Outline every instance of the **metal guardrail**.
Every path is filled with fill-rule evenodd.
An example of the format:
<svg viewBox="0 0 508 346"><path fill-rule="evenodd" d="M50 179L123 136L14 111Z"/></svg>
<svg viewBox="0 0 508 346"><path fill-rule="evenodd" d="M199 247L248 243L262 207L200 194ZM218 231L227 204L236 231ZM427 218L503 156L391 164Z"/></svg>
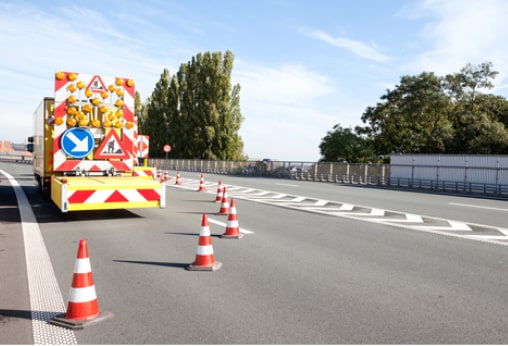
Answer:
<svg viewBox="0 0 508 346"><path fill-rule="evenodd" d="M30 155L26 155L17 153L5 152L0 152L0 161L4 161L21 163L32 164L34 158Z"/></svg>
<svg viewBox="0 0 508 346"><path fill-rule="evenodd" d="M438 180L390 177L390 165L382 164L319 163L315 162L277 161L224 161L169 159L148 159L147 165L162 169L244 176L265 177L305 181L311 181L329 183L378 186L461 194L491 196L502 198L508 198L508 185L492 184ZM28 164L32 163L33 157L16 153L0 153L0 161L4 161Z"/></svg>
<svg viewBox="0 0 508 346"><path fill-rule="evenodd" d="M508 198L508 185L503 185L476 183L464 183L453 181L402 178L390 177L390 165L380 164L317 163L313 162L273 161L217 161L205 160L149 159L147 164L163 169L207 173L246 176L265 177L318 182L400 188L473 195L494 196L500 198Z"/></svg>

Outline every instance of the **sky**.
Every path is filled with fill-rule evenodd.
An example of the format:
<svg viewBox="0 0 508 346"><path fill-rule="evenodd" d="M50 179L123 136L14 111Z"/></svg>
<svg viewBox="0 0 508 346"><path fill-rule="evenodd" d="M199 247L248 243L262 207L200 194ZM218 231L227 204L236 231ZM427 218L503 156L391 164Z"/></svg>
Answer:
<svg viewBox="0 0 508 346"><path fill-rule="evenodd" d="M241 112L244 119L239 132L244 144L244 152L249 158L291 161L316 161L321 158L319 144L336 123L345 128L365 125L360 118L368 107L374 107L388 91L395 89L402 76L432 72L439 76L457 73L468 64L477 65L492 61L494 71L499 72L489 93L508 97L508 0L199 0L124 0L50 1L0 0L0 139L23 144L32 133L32 115L43 98L54 95L54 74L59 71L69 71L92 75L132 77L143 101L150 96L164 69L175 75L180 65L188 62L199 53L231 51L234 55L232 83L241 85L240 100Z"/></svg>

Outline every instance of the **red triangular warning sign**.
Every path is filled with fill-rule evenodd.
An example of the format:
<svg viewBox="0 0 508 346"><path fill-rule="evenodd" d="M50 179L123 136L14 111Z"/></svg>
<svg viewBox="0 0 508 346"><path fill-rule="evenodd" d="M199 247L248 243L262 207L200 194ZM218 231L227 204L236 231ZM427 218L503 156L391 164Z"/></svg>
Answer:
<svg viewBox="0 0 508 346"><path fill-rule="evenodd" d="M98 92L107 91L107 90L100 76L98 75L94 75L90 82L86 88L86 89L90 89L93 92Z"/></svg>
<svg viewBox="0 0 508 346"><path fill-rule="evenodd" d="M129 159L129 152L125 148L116 131L111 129L102 142L100 146L94 155L94 159Z"/></svg>

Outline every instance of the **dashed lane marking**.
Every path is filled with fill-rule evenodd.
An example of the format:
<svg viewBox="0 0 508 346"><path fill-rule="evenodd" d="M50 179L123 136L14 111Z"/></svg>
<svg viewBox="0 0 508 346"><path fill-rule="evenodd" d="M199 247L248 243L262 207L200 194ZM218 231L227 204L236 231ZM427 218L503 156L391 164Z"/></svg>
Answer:
<svg viewBox="0 0 508 346"><path fill-rule="evenodd" d="M77 344L75 334L72 330L49 324L49 320L65 311L65 306L41 232L32 209L23 190L16 180L10 175L0 169L0 173L7 177L14 189L18 204L21 220L25 249L30 302L34 344L38 345L49 344L58 345L56 344L72 345Z"/></svg>
<svg viewBox="0 0 508 346"><path fill-rule="evenodd" d="M478 224L435 217L369 207L334 201L330 201L308 197L298 196L252 188L229 185L225 185L229 196L245 200L292 209L357 220L394 226L400 228L480 241L508 247L508 229L502 227ZM195 189L199 184L199 180L185 178L182 185L172 185L170 186L186 189ZM218 186L208 182L207 187Z"/></svg>

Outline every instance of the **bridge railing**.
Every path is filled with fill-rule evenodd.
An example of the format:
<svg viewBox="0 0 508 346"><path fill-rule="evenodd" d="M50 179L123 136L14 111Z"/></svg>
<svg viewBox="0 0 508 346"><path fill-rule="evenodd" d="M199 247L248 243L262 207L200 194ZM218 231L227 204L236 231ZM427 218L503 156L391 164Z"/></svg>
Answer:
<svg viewBox="0 0 508 346"><path fill-rule="evenodd" d="M396 188L407 188L411 189L464 194L495 196L502 198L508 198L508 185L504 185L477 183L466 183L454 181L401 178L390 177L390 164L366 164L332 163L289 161L226 161L171 159L148 159L148 165L164 170L197 172L244 176L268 177L275 178L332 183L362 185L371 185Z"/></svg>
<svg viewBox="0 0 508 346"><path fill-rule="evenodd" d="M31 164L33 162L33 158L32 155L27 154L23 153L11 152L0 152L0 161L14 162L21 163Z"/></svg>

